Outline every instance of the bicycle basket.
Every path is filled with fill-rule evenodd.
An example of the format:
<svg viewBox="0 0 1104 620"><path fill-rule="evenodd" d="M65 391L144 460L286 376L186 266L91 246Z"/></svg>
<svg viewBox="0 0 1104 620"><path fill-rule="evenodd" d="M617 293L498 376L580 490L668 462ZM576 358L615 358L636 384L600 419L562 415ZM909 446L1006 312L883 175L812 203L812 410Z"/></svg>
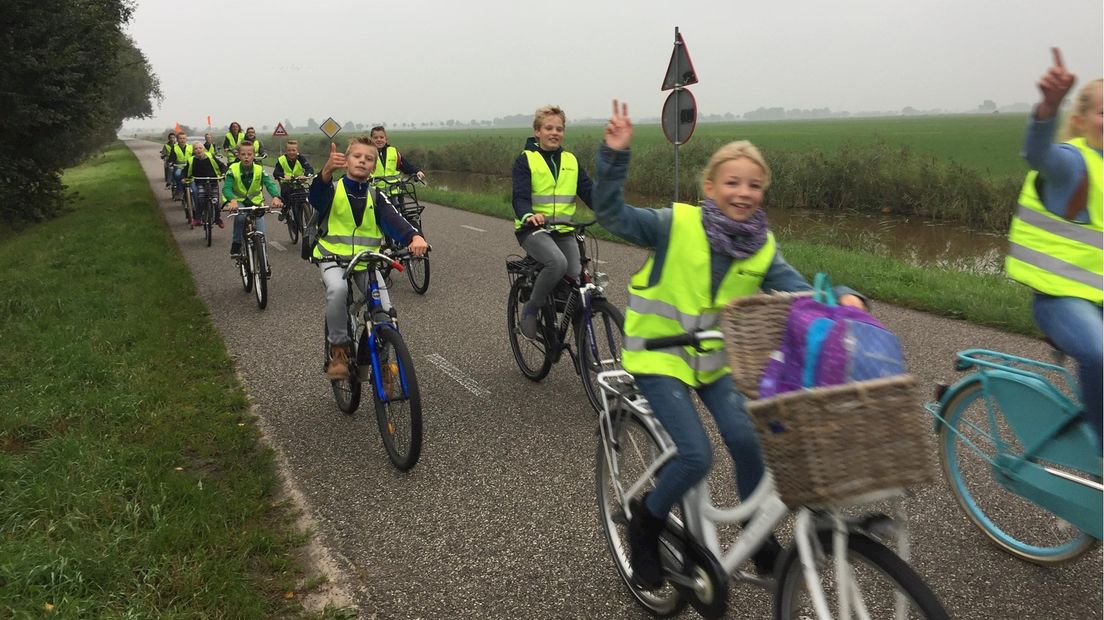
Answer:
<svg viewBox="0 0 1104 620"><path fill-rule="evenodd" d="M738 389L750 396L746 406L762 445L765 462L773 472L781 499L792 508L803 505L842 505L861 502L863 497L881 491L931 482L929 421L922 413L915 377L904 375L783 393L770 398L758 399L758 380L769 357L780 345L791 303L805 294L752 295L735 300L726 308L722 322L728 360Z"/></svg>

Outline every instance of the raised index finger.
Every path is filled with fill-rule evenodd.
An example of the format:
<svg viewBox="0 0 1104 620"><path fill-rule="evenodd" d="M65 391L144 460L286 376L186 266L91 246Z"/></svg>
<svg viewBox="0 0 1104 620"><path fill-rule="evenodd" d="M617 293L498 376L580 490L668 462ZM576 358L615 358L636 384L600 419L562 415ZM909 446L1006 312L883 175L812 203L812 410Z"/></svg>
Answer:
<svg viewBox="0 0 1104 620"><path fill-rule="evenodd" d="M1065 69L1060 50L1056 47L1052 47L1051 49L1054 62L1055 66L1060 68Z"/></svg>
<svg viewBox="0 0 1104 620"><path fill-rule="evenodd" d="M618 101L616 98L612 100L613 111L612 115L614 118L618 117Z"/></svg>

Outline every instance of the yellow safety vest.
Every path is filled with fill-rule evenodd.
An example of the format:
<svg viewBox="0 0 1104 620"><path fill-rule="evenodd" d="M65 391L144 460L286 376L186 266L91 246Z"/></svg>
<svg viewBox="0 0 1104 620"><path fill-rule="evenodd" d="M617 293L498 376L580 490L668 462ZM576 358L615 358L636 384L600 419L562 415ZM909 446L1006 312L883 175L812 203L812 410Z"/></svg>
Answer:
<svg viewBox="0 0 1104 620"><path fill-rule="evenodd" d="M711 250L702 220L701 207L674 202L672 224L661 274L655 286L649 286L655 253L649 257L640 271L631 278L629 289L629 303L625 313L622 365L629 373L671 376L694 388L714 382L730 371L720 341L704 343L700 352L692 347L672 347L649 351L644 348L645 339L679 335L705 329L719 329L720 312L732 299L757 293L777 251L773 234L768 233L767 242L754 254L742 260L733 260L715 296L711 295Z"/></svg>
<svg viewBox="0 0 1104 620"><path fill-rule="evenodd" d="M193 178L193 169L196 156L194 156L188 158L187 166L185 174L185 178ZM208 152L207 157L211 163L213 171L214 171L218 177L219 170L219 164L212 154Z"/></svg>
<svg viewBox="0 0 1104 620"><path fill-rule="evenodd" d="M361 225L357 228L343 178L336 181L334 198L326 219L322 223L322 231L313 252L314 259L323 259L330 257L352 258L361 251L369 250L378 252L382 243L382 233L376 221L374 203L374 191L368 190L367 203ZM357 266L358 271L368 269L366 263Z"/></svg>
<svg viewBox="0 0 1104 620"><path fill-rule="evenodd" d="M242 181L241 174L241 162L239 161L230 166L227 174L233 177L232 186L235 199L245 202L250 206L258 206L263 202L262 185L263 167L257 164L252 164L253 174L249 188L245 187Z"/></svg>
<svg viewBox="0 0 1104 620"><path fill-rule="evenodd" d="M554 175L541 153L537 151L527 150L523 152L528 160L531 178L531 201L533 213L544 215L548 224L570 223L576 209L575 199L578 192L578 180L579 170L578 163L574 155L566 151L561 152L559 175ZM560 232L570 232L571 228L560 226L552 226L553 230ZM515 219L515 229L520 229L522 225L521 220Z"/></svg>
<svg viewBox="0 0 1104 620"><path fill-rule="evenodd" d="M237 159L234 152L238 145L244 138L244 132L238 134L236 138L232 133L227 132L225 136L228 143L227 151L226 155L229 163L233 163L237 161Z"/></svg>
<svg viewBox="0 0 1104 620"><path fill-rule="evenodd" d="M376 165L373 174L374 177L390 177L398 175L398 150L392 147L386 149L385 157L381 158L377 157ZM396 196L399 192L398 186L392 186L389 193ZM374 184L374 186L380 189L386 188L387 184L381 181Z"/></svg>
<svg viewBox="0 0 1104 620"><path fill-rule="evenodd" d="M1018 207L1009 232L1010 249L1005 262L1006 273L1009 277L1047 295L1083 298L1097 304L1104 302L1104 219L1102 215L1102 169L1104 162L1100 154L1086 144L1082 137L1067 142L1078 149L1085 162L1088 178L1087 207L1089 222L1079 223L1068 220L1047 210L1036 188L1039 173L1033 170L1028 174L1020 194Z"/></svg>
<svg viewBox="0 0 1104 620"><path fill-rule="evenodd" d="M173 151L176 157L176 163L186 163L187 160L193 156L193 146L190 144L186 144L184 150L182 151L179 144L173 145Z"/></svg>
<svg viewBox="0 0 1104 620"><path fill-rule="evenodd" d="M284 172L285 176L304 176L304 169L298 156L293 167L288 162L286 155L281 155L278 159L278 163Z"/></svg>

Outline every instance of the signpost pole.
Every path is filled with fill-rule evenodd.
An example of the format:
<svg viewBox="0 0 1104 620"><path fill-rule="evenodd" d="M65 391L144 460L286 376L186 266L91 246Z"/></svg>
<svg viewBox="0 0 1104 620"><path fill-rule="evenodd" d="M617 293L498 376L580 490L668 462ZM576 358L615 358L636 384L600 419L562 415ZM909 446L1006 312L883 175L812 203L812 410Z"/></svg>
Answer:
<svg viewBox="0 0 1104 620"><path fill-rule="evenodd" d="M679 202L679 151L680 139L678 127L680 125L676 121L674 131L674 202ZM675 61L675 72L676 78L675 90L676 104L681 95L682 85L681 69L679 59L681 55L677 53L674 55ZM675 41L676 51L681 42L679 35L679 29L676 25L675 30ZM675 109L679 109L678 104Z"/></svg>

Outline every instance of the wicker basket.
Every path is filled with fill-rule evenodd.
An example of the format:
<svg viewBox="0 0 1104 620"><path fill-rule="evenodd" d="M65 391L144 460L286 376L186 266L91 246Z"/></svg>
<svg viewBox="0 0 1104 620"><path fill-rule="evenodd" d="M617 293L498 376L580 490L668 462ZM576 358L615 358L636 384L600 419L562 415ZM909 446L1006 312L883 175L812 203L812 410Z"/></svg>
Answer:
<svg viewBox="0 0 1104 620"><path fill-rule="evenodd" d="M737 387L752 398L746 405L762 444L764 459L773 473L782 499L790 507L805 505L840 505L877 491L931 482L930 433L926 418L920 414L916 382L911 374L786 393L756 400L759 378L770 355L780 345L790 305L800 294L752 295L735 300L726 310L722 324L726 339L726 351Z"/></svg>

